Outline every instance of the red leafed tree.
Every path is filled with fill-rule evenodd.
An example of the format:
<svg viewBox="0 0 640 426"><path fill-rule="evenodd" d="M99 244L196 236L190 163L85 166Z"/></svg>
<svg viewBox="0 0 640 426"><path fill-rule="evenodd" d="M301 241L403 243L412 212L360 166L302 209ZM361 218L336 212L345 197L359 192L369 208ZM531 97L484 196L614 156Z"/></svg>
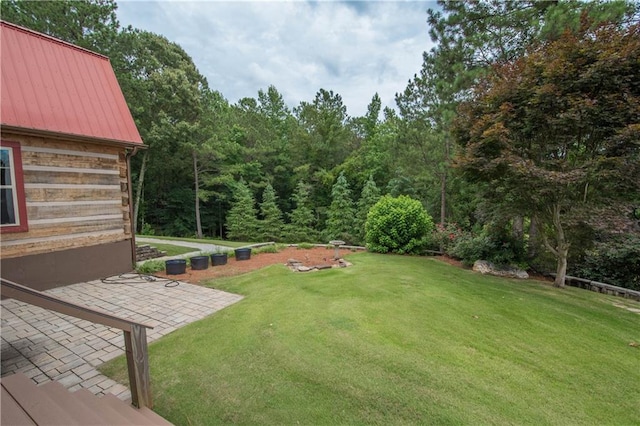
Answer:
<svg viewBox="0 0 640 426"><path fill-rule="evenodd" d="M546 247L557 259L556 287L564 286L570 242L567 230L578 222L587 220L591 211L615 200L639 198L640 190L640 26L604 24L590 30L588 22L584 22L579 33L567 32L558 39L538 46L519 59L499 66L476 85L473 98L461 105L454 127L454 135L461 148L456 164L469 180L485 183L487 197L507 210L527 215L537 222Z"/></svg>

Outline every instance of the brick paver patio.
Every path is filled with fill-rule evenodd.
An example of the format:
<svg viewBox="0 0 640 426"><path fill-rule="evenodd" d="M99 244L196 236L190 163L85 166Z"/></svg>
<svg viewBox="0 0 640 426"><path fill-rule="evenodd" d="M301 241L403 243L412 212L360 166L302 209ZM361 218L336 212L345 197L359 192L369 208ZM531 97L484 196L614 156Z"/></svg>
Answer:
<svg viewBox="0 0 640 426"><path fill-rule="evenodd" d="M131 398L129 389L100 374L96 367L105 362L124 353L124 343L122 331L64 315L11 299L1 301L1 371L3 376L17 372L22 372L38 384L53 380L58 381L70 390L85 388L97 395L112 393L123 399ZM168 282L161 280L150 282L133 275L128 275L121 278L115 277L110 284L100 280L76 284L46 291L51 295L155 327L147 332L147 341L151 342L187 324L205 317L242 299L242 296L185 283L174 286L164 286Z"/></svg>

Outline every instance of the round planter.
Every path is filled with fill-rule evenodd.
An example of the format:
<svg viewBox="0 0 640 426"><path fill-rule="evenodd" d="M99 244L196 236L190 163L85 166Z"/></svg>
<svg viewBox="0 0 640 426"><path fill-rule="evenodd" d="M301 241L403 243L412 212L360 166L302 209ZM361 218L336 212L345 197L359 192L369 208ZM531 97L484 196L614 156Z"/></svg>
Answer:
<svg viewBox="0 0 640 426"><path fill-rule="evenodd" d="M211 257L212 266L218 266L225 265L227 262L227 254L225 253L218 253L216 254L212 254Z"/></svg>
<svg viewBox="0 0 640 426"><path fill-rule="evenodd" d="M194 257L190 257L191 269L194 270L204 270L208 268L209 262L209 257L207 256L196 256Z"/></svg>
<svg viewBox="0 0 640 426"><path fill-rule="evenodd" d="M251 255L251 248L241 248L233 250L235 251L235 257L237 261L248 260L250 259Z"/></svg>
<svg viewBox="0 0 640 426"><path fill-rule="evenodd" d="M174 259L165 261L166 273L168 275L175 275L184 274L186 270L186 259Z"/></svg>

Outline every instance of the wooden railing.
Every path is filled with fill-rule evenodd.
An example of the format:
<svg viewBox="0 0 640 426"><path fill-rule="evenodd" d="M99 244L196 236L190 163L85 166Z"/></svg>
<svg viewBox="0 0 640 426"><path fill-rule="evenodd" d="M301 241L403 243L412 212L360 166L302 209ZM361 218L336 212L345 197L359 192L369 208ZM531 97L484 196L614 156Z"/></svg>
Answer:
<svg viewBox="0 0 640 426"><path fill-rule="evenodd" d="M640 291L622 287L616 286L609 284L582 278L566 275L565 277L565 281L568 285L606 294L612 295L620 297L629 298L640 301ZM556 273L547 274L554 278L556 277Z"/></svg>
<svg viewBox="0 0 640 426"><path fill-rule="evenodd" d="M14 299L50 310L106 326L116 328L123 331L132 402L138 408L146 407L153 408L150 385L150 378L146 329L154 327L115 316L111 314L63 300L53 296L24 286L8 280L0 278L2 296Z"/></svg>

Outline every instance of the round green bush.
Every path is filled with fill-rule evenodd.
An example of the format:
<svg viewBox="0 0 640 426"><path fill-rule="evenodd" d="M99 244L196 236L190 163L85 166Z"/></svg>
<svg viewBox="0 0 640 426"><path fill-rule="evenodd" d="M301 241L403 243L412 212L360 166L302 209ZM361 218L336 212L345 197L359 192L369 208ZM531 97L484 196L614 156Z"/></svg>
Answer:
<svg viewBox="0 0 640 426"><path fill-rule="evenodd" d="M413 253L419 253L425 244L426 238L432 231L434 227L433 221L420 202L404 195L393 197L386 195L379 200L369 211L365 225L366 237L366 246L369 251L381 253L391 252L400 254Z"/></svg>

